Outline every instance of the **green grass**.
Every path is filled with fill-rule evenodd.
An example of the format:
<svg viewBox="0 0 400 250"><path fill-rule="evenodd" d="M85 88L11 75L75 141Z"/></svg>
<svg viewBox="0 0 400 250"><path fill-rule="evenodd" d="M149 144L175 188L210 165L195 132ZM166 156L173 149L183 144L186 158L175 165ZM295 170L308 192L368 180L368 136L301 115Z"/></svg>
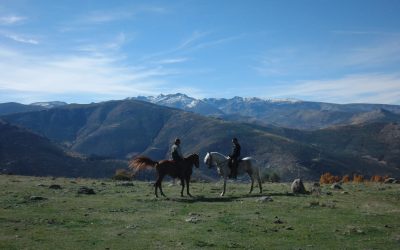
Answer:
<svg viewBox="0 0 400 250"><path fill-rule="evenodd" d="M221 183L193 183L191 191L195 198L179 197L180 186L168 186L169 182L164 182L164 191L169 198L154 198L154 188L148 183L135 181L133 187L116 186L116 181L104 180L26 177L0 175L0 249L198 249L202 248L217 249L237 248L242 249L400 249L400 185L369 184L343 185L348 194L330 190L328 186L322 188L323 194L319 197L308 195L295 196L288 194L290 184L264 184L264 194L272 197L273 201L262 203L256 201L260 195L247 195L249 184L228 183L226 197L220 199ZM80 186L88 186L96 191L96 195L78 195L77 191ZM55 190L37 185L60 184L64 189ZM48 198L42 201L32 201L28 198L33 195ZM197 218L197 222L185 222L190 217ZM331 191L333 195L325 195L326 191ZM275 223L278 217L282 224Z"/></svg>

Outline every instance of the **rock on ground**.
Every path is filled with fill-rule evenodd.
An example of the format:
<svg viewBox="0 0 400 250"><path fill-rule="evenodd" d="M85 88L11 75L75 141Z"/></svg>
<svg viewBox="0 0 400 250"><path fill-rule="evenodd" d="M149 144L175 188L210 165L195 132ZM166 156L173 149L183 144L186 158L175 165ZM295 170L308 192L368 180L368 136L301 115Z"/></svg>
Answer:
<svg viewBox="0 0 400 250"><path fill-rule="evenodd" d="M57 184L53 184L49 186L49 189L61 189L63 188L59 185Z"/></svg>
<svg viewBox="0 0 400 250"><path fill-rule="evenodd" d="M334 183L331 185L331 189L335 189L338 190L342 189L341 185L338 183Z"/></svg>
<svg viewBox="0 0 400 250"><path fill-rule="evenodd" d="M268 196L263 196L255 200L258 202L266 202L273 201L272 197Z"/></svg>
<svg viewBox="0 0 400 250"><path fill-rule="evenodd" d="M95 192L92 188L84 187L80 187L77 192L79 194L89 194L87 195L95 194Z"/></svg>
<svg viewBox="0 0 400 250"><path fill-rule="evenodd" d="M292 193L297 194L305 194L309 193L307 192L301 179L295 179L292 184L291 187L291 189Z"/></svg>

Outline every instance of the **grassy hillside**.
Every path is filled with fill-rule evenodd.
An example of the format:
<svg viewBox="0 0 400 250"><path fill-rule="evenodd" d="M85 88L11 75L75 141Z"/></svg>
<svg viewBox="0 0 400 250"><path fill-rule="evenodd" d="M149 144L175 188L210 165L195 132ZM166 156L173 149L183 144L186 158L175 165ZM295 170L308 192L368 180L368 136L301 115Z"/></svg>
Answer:
<svg viewBox="0 0 400 250"><path fill-rule="evenodd" d="M116 168L125 167L126 163L113 160L101 160L88 158L78 154L67 151L52 142L46 138L20 127L14 126L0 120L0 172L29 175L50 176L65 176L76 177L80 176L93 177L108 177L112 175Z"/></svg>
<svg viewBox="0 0 400 250"><path fill-rule="evenodd" d="M289 194L289 184L265 184L265 195L270 196L273 201L258 202L260 195L247 195L249 184L228 184L227 196L223 198L218 197L222 183L192 183L192 192L195 198L179 197L180 187L164 184L164 191L170 198L154 198L152 185L144 182L134 182L132 186L119 186L118 183L107 180L20 177L1 175L0 180L0 249L198 249L202 248L215 249L228 249L232 248L247 249L397 249L400 244L400 201L398 196L400 184L346 184L343 191L335 191L326 186L322 187L322 195L318 197L310 195L293 196ZM91 195L76 194L80 186L92 187L97 194ZM63 189L48 189L50 184L58 184ZM33 196L46 198L43 200L34 200Z"/></svg>

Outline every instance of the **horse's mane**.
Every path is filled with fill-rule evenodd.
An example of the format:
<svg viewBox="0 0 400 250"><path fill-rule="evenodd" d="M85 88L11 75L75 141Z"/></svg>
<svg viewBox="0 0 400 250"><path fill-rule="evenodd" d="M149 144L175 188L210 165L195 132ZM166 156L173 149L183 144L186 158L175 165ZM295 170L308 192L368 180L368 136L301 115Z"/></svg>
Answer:
<svg viewBox="0 0 400 250"><path fill-rule="evenodd" d="M183 158L187 160L193 158L193 157L197 157L198 159L199 155L195 153L193 153L188 156Z"/></svg>
<svg viewBox="0 0 400 250"><path fill-rule="evenodd" d="M227 156L221 153L217 152L208 152L211 154L216 154L224 158L227 158Z"/></svg>
<svg viewBox="0 0 400 250"><path fill-rule="evenodd" d="M136 170L136 171L144 169L150 167L154 167L159 162L154 161L149 158L145 156L138 156L130 162L129 167L130 168Z"/></svg>

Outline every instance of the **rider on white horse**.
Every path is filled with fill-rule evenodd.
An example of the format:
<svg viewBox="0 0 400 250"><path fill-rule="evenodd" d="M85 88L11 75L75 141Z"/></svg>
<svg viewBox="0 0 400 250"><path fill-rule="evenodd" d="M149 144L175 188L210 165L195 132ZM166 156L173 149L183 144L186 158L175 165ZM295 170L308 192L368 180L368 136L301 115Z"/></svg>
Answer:
<svg viewBox="0 0 400 250"><path fill-rule="evenodd" d="M235 179L237 178L237 171L239 159L241 151L241 147L239 143L238 142L237 138L233 138L232 141L232 151L230 155L229 156L229 166L231 170L231 173L229 177Z"/></svg>

